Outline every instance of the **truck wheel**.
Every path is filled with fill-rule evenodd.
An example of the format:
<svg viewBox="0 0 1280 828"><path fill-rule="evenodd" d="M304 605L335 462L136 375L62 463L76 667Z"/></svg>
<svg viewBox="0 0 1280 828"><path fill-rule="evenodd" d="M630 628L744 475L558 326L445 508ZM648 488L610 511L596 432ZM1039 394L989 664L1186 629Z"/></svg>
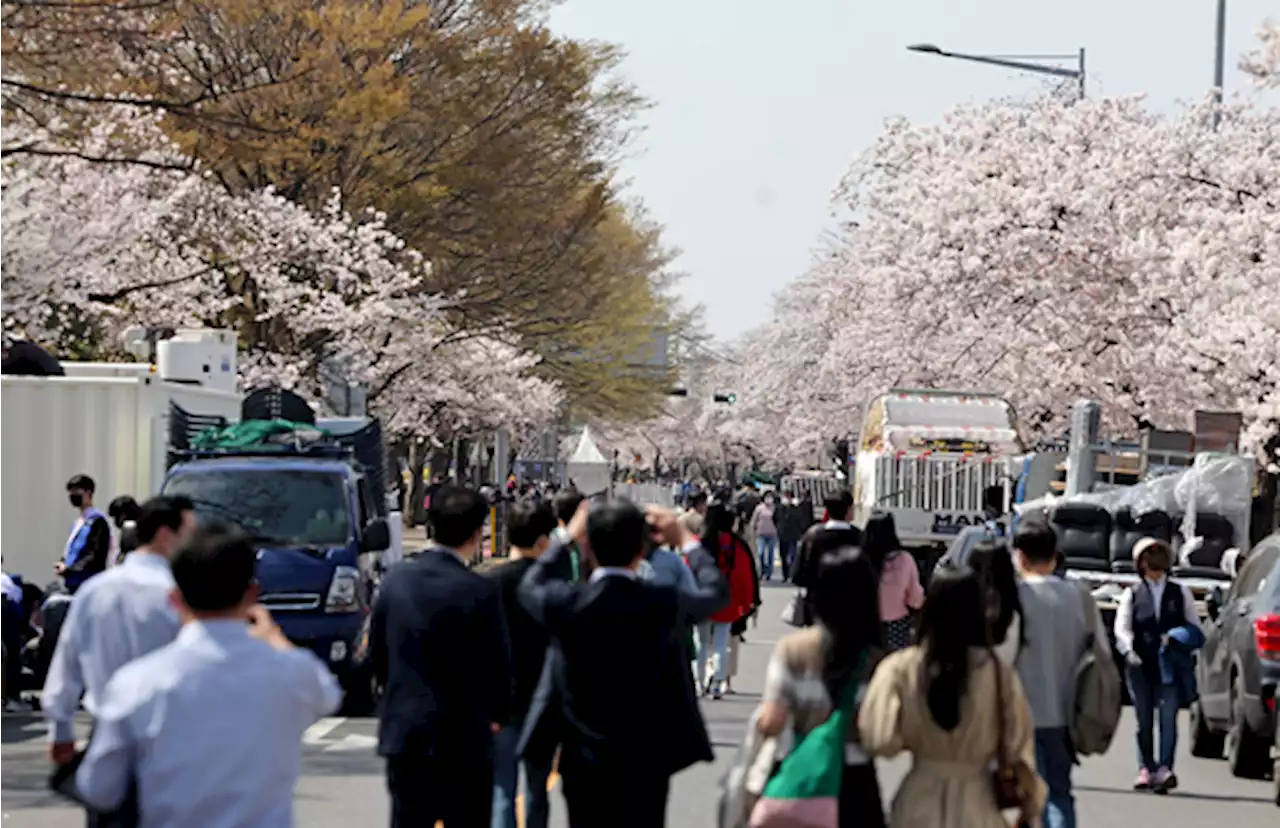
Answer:
<svg viewBox="0 0 1280 828"><path fill-rule="evenodd" d="M1209 726L1204 716L1200 701L1196 700L1191 703L1189 711L1190 728L1190 753L1197 758L1216 759L1222 759L1225 739L1225 734L1212 731Z"/></svg>
<svg viewBox="0 0 1280 828"><path fill-rule="evenodd" d="M1234 677L1232 683L1232 717L1231 726L1226 739L1226 751L1229 768L1233 776L1249 779L1264 779L1271 761L1269 744L1248 728L1245 713L1238 689L1239 677Z"/></svg>

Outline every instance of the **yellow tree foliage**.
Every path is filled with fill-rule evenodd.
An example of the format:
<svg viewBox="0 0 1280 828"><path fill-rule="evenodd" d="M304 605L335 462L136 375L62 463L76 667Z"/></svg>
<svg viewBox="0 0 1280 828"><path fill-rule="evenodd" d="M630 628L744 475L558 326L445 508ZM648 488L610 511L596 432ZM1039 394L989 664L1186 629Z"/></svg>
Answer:
<svg viewBox="0 0 1280 828"><path fill-rule="evenodd" d="M614 74L620 56L611 46L556 36L546 26L547 3L536 0L444 0L432 4L388 0L3 0L4 104L7 116L25 117L49 130L52 143L5 147L4 153L66 151L65 134L83 130L95 108L124 101L164 110L164 126L186 153L233 191L271 187L290 198L317 207L337 185L351 207L373 206L389 214L394 231L433 260L433 288L455 298L459 325L509 337L545 356L544 369L594 414L646 415L671 379L661 372L635 370L628 364L655 328L673 323L663 292L669 258L653 226L620 204L610 176L642 99Z"/></svg>

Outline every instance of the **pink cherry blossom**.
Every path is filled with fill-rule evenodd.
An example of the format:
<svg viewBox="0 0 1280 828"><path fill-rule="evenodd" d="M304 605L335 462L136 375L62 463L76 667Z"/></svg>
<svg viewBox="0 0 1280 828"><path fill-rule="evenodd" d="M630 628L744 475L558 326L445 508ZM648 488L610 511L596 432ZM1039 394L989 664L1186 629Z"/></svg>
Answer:
<svg viewBox="0 0 1280 828"><path fill-rule="evenodd" d="M235 327L240 338L243 387L274 383L318 397L320 363L334 358L346 366L347 379L367 386L372 407L388 420L393 433L418 436L464 433L501 426L520 428L551 420L560 401L557 389L529 373L538 360L517 346L455 330L443 315L450 298L429 291L430 263L389 229L383 213L349 214L338 192L316 214L270 190L234 196L182 159L148 116L120 108L113 123L102 123L77 151L96 156L122 133L149 148L142 160L180 168L95 163L73 156L10 156L4 163L2 236L5 319L64 354L121 355L120 334L128 327ZM5 146L24 140L6 123Z"/></svg>

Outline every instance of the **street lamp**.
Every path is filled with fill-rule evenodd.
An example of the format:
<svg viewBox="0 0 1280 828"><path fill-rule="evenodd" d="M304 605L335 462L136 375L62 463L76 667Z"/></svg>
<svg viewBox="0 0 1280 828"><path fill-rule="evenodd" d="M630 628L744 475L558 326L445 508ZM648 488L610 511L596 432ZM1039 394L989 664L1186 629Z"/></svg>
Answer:
<svg viewBox="0 0 1280 828"><path fill-rule="evenodd" d="M1218 0L1217 4L1216 23L1214 75L1214 91L1215 105L1212 117L1212 126L1216 130L1220 124L1224 90L1225 35L1226 25L1226 0Z"/></svg>
<svg viewBox="0 0 1280 828"><path fill-rule="evenodd" d="M1068 55L1026 55L996 56L976 55L946 51L933 44L914 44L906 47L910 51L1010 68L1033 73L1073 79L1078 83L1079 98L1083 100L1086 96L1085 48L1079 49L1078 54ZM1045 60L1077 60L1077 68L1068 68L1037 62Z"/></svg>

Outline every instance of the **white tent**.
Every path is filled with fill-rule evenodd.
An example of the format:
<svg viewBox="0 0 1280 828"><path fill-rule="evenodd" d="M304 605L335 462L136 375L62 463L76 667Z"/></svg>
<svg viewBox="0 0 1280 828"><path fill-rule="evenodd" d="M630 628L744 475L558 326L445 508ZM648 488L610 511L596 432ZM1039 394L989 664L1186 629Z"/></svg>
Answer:
<svg viewBox="0 0 1280 828"><path fill-rule="evenodd" d="M610 483L610 463L601 452L591 436L588 428L584 428L577 447L575 451L568 461L566 472L569 480L573 481L580 492L589 496L608 491Z"/></svg>

